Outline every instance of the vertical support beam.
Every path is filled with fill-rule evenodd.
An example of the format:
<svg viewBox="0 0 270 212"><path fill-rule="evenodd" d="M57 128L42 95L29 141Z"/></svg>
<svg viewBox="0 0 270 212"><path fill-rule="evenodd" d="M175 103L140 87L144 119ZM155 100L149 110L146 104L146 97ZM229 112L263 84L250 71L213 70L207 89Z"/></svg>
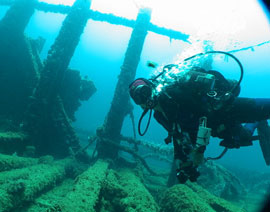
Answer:
<svg viewBox="0 0 270 212"><path fill-rule="evenodd" d="M28 97L32 94L32 89L36 82L34 62L28 45L29 41L24 36L24 32L27 25L34 13L37 0L15 0L0 22L0 96L1 100L0 107L0 117L6 117L16 119L17 122L21 121L23 112L26 108Z"/></svg>
<svg viewBox="0 0 270 212"><path fill-rule="evenodd" d="M81 34L82 34L88 20L88 14L91 1L89 0L76 0L64 21L58 36L56 39L49 52L42 71L41 72L40 81L33 96L33 101L29 108L28 115L26 122L26 129L31 136L31 144L35 145L39 154L46 154L51 153L57 156L61 153L60 157L67 156L69 147L72 151L76 151L80 148L79 141L71 125L70 121L66 115L59 93L61 85L71 59L79 42Z"/></svg>
<svg viewBox="0 0 270 212"><path fill-rule="evenodd" d="M82 34L88 19L88 13L90 5L90 0L76 0L69 13L65 19L59 34L51 48L49 52L42 71L41 76L40 83L35 93L35 97L43 99L49 103L55 99L57 95L66 70L67 70L68 66L78 44L80 39L81 34Z"/></svg>
<svg viewBox="0 0 270 212"><path fill-rule="evenodd" d="M18 36L18 35L22 36L27 25L30 19L34 12L37 1L38 0L16 0L7 12L5 16L3 18L0 23L0 27L1 37L4 35L13 36Z"/></svg>
<svg viewBox="0 0 270 212"><path fill-rule="evenodd" d="M117 139L119 139L123 123L125 117L128 113L130 109L130 99L128 91L128 87L130 83L134 80L136 73L137 67L139 63L142 50L149 26L151 17L151 9L147 8L143 8L139 10L139 11L135 25L126 51L124 60L116 87L110 110L109 111L105 120L101 134L105 137L118 142ZM99 152L100 156L109 157L113 158L117 156L118 150L113 147L108 147L106 143L105 146L101 145Z"/></svg>

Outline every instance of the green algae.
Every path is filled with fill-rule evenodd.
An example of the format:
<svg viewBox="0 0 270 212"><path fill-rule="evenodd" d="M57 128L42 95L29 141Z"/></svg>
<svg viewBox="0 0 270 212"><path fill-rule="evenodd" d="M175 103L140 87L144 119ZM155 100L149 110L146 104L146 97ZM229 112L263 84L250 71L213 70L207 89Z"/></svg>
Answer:
<svg viewBox="0 0 270 212"><path fill-rule="evenodd" d="M95 206L98 200L103 181L104 181L109 164L107 162L99 160L95 165L91 167L82 174L75 180L75 184L71 191L66 196L59 204L59 208L64 212L88 211L95 212Z"/></svg>
<svg viewBox="0 0 270 212"><path fill-rule="evenodd" d="M13 169L21 168L37 164L39 161L38 159L13 156L8 155L0 154L0 172L5 171L7 171Z"/></svg>
<svg viewBox="0 0 270 212"><path fill-rule="evenodd" d="M8 139L18 139L22 140L26 138L26 135L25 134L21 132L16 132L9 131L5 132L0 132L0 138L1 140Z"/></svg>
<svg viewBox="0 0 270 212"><path fill-rule="evenodd" d="M4 171L0 173L0 194L1 198L0 205L0 212L10 211L15 208L20 208L24 203L33 201L43 192L49 190L55 186L65 178L65 165L71 162L71 160L67 159L58 162L54 162L50 164L39 164L24 168L11 170L12 171Z"/></svg>
<svg viewBox="0 0 270 212"><path fill-rule="evenodd" d="M230 202L224 199L217 197L209 192L205 189L200 186L196 183L188 183L188 185L193 191L194 192L201 197L202 197L205 202L218 212L236 212L234 211L240 212L244 211L233 203Z"/></svg>
<svg viewBox="0 0 270 212"><path fill-rule="evenodd" d="M30 206L23 209L22 211L25 212L36 212L53 211L53 210L57 211L57 208L59 208L58 204L61 202L68 192L72 191L72 189L74 185L74 181L70 179L66 179L60 184L56 187L44 194L37 198Z"/></svg>
<svg viewBox="0 0 270 212"><path fill-rule="evenodd" d="M112 169L108 171L106 181L104 181L103 188L101 192L102 197L98 203L97 208L96 206L97 211L103 212L107 211L114 212L120 212L118 211L125 212L154 212L159 211L156 203L154 199L144 186L140 179L132 170L128 169L122 169L116 171Z"/></svg>
<svg viewBox="0 0 270 212"><path fill-rule="evenodd" d="M0 164L9 168L0 172L0 212L16 211L21 212L59 212L81 212L85 211L96 212L181 212L232 212L255 211L259 206L252 203L253 198L259 202L253 194L248 195L249 204L243 205L247 210L242 209L232 203L221 198L217 197L196 183L189 183L176 185L166 191L165 178L156 176L146 175L139 169L118 168L112 165L109 161L99 160L78 176L85 168L79 171L75 170L81 165L72 159L67 159L55 162L51 156L47 156L34 159L15 156L0 155ZM262 189L257 189L260 195ZM147 188L151 188L149 192Z"/></svg>
<svg viewBox="0 0 270 212"><path fill-rule="evenodd" d="M166 191L163 198L161 202L161 211L159 212L169 212L167 211L174 212L194 212L198 211L203 212L215 212L215 210L208 205L202 198L191 189L188 186L181 184L174 186Z"/></svg>
<svg viewBox="0 0 270 212"><path fill-rule="evenodd" d="M136 176L132 171L128 170L122 170L117 173L118 177L119 175L118 181L119 183L122 187L124 192L127 193L127 196L121 199L119 203L121 205L119 206L123 208L123 211L128 212L153 212L158 211L158 207L154 199L144 186L139 177Z"/></svg>
<svg viewBox="0 0 270 212"><path fill-rule="evenodd" d="M176 185L166 191L163 198L160 203L161 207L161 212L168 212L166 211L175 212L198 212L196 211L205 212L242 212L244 211L231 203L223 199L217 197L213 195L201 187L194 183L189 183L187 184L182 184Z"/></svg>

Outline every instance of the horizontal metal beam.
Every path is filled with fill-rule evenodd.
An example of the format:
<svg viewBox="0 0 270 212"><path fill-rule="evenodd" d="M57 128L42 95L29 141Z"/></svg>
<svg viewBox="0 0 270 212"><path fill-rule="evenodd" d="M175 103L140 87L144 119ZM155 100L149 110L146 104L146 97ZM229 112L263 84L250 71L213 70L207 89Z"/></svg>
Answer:
<svg viewBox="0 0 270 212"><path fill-rule="evenodd" d="M7 6L9 6L14 3L14 0L0 0L0 5Z"/></svg>
<svg viewBox="0 0 270 212"><path fill-rule="evenodd" d="M132 20L110 14L101 13L97 11L89 10L89 19L91 19L95 21L107 22L111 24L118 25L120 25L128 27L133 27L135 24L135 20ZM150 23L148 32L149 31L165 36L169 37L170 39L181 40L189 43L188 39L189 37L190 36L181 32L161 27L158 26ZM67 14L70 10L70 6L59 5L55 5L42 2L37 2L36 9L45 12L50 12L54 13ZM16 0L0 0L0 6L11 6L14 2Z"/></svg>

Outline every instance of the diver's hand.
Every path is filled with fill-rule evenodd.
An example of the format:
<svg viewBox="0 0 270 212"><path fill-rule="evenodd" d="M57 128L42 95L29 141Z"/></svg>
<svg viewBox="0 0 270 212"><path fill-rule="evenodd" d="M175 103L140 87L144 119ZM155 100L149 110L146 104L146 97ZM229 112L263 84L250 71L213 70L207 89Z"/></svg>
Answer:
<svg viewBox="0 0 270 212"><path fill-rule="evenodd" d="M191 166L182 168L176 170L176 176L179 182L179 183L183 184L188 180L190 180L192 182L196 182L198 177L200 176L200 174L197 169L198 167L199 166L195 166L192 164Z"/></svg>
<svg viewBox="0 0 270 212"><path fill-rule="evenodd" d="M164 139L164 140L167 145L172 142L172 135L169 134L167 137L167 138Z"/></svg>
<svg viewBox="0 0 270 212"><path fill-rule="evenodd" d="M188 179L188 175L182 170L178 169L177 171L176 169L176 176L180 184L184 184Z"/></svg>

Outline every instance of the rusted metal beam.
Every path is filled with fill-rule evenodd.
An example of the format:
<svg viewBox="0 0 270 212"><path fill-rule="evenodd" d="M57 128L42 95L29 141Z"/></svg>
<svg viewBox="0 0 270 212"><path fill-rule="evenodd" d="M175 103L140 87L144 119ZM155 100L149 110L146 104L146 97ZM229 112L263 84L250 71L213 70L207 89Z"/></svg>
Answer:
<svg viewBox="0 0 270 212"><path fill-rule="evenodd" d="M126 51L124 60L116 87L114 95L111 106L104 123L102 129L97 131L97 134L101 137L107 138L112 140L119 144L120 142L120 135L123 123L125 117L130 111L130 99L128 91L128 87L130 83L134 80L136 73L137 67L139 63L144 43L148 30L150 22L151 16L151 9L147 8L144 8L139 11L137 18L136 23L132 32L130 40ZM113 158L117 157L118 149L114 146L109 145L101 140L100 145L98 149L99 156L104 157L108 157Z"/></svg>
<svg viewBox="0 0 270 212"><path fill-rule="evenodd" d="M36 77L37 65L34 55L35 50L30 39L25 38L24 32L27 25L35 11L36 0L16 0L8 9L3 17L0 21L0 94L1 98L0 111L0 116L2 120L4 116L8 119L12 118L19 122L26 107L29 95L31 95L33 86L36 86Z"/></svg>
<svg viewBox="0 0 270 212"><path fill-rule="evenodd" d="M133 28L135 24L135 20L132 20L116 16L112 14L107 14L101 13L97 11L89 10L88 13L88 18L93 20L96 21L108 22L108 23L116 25L120 25ZM181 32L170 29L164 28L150 23L149 26L148 31L149 31L165 36L169 37L170 39L181 40L189 43L188 39L189 35L186 34ZM58 13L63 14L67 14L70 10L70 6L48 4L43 2L41 2L36 4L36 9L41 11L48 12ZM11 5L14 1L15 0L0 0L0 6L7 6Z"/></svg>
<svg viewBox="0 0 270 212"><path fill-rule="evenodd" d="M3 33L9 34L9 36L13 35L22 35L31 17L34 13L35 8L36 0L15 0L11 5L11 6L3 18L0 22L1 35L3 36Z"/></svg>
<svg viewBox="0 0 270 212"><path fill-rule="evenodd" d="M37 148L37 152L43 154L55 150L56 156L58 151L65 152L69 146L74 153L80 149L79 141L66 114L62 103L62 99L59 96L60 88L69 64L72 57L79 42L81 34L82 34L88 19L87 13L90 6L90 0L76 0L74 4L63 23L60 31L54 43L48 53L47 58L44 63L44 67L41 74L39 83L33 95L33 101L28 110L28 116L26 120L26 125L25 129L31 134L32 141ZM60 145L57 149L57 144Z"/></svg>

